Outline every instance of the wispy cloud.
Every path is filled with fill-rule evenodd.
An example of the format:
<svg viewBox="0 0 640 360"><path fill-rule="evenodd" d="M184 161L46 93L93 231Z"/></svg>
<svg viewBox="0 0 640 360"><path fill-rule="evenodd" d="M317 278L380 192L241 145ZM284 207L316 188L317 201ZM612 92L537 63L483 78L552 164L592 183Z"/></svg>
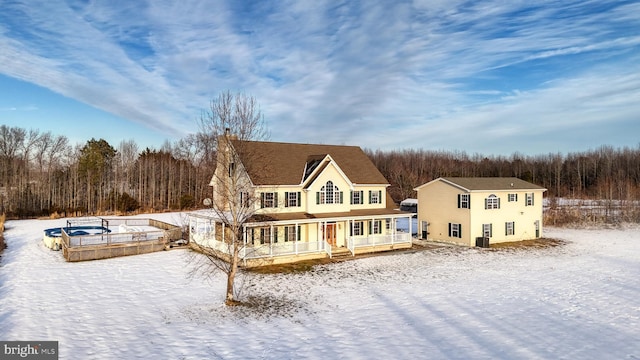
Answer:
<svg viewBox="0 0 640 360"><path fill-rule="evenodd" d="M542 141L550 141L556 132L576 126L626 123L640 108L631 98L638 95L639 49L640 5L634 2L582 1L544 2L395 1L301 2L291 0L259 3L203 1L110 3L73 1L13 2L4 6L0 18L0 73L24 80L165 133L178 136L194 129L193 120L211 99L224 89L247 91L261 103L275 140L356 144L368 147L428 147L513 152L526 141L508 141L516 135L527 136L532 149Z"/></svg>

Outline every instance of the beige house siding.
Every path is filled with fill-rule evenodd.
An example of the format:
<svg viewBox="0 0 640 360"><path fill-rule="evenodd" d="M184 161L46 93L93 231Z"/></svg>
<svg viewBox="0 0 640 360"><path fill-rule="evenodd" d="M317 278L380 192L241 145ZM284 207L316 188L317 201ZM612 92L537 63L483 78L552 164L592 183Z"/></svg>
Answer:
<svg viewBox="0 0 640 360"><path fill-rule="evenodd" d="M490 230L490 243L510 242L533 239L541 237L543 232L542 223L542 212L543 194L545 190L532 184L530 189L470 190L446 180L438 179L417 188L418 196L418 226L421 231L424 222L428 222L428 230L427 239L471 246L476 246L476 238L484 236L485 229ZM459 195L468 195L470 202L470 209L459 208L458 199ZM461 237L450 236L450 224L458 224ZM493 204L499 204L499 208L485 208L487 200L490 196ZM527 194L533 197L533 205L527 205ZM419 236L424 237L420 230Z"/></svg>

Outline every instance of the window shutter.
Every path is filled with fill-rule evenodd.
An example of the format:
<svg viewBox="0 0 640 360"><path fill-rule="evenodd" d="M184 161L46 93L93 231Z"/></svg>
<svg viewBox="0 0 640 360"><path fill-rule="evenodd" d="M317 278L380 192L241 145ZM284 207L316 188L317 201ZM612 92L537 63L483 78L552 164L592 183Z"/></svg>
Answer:
<svg viewBox="0 0 640 360"><path fill-rule="evenodd" d="M505 223L505 236L509 235L508 234L508 223L509 222Z"/></svg>
<svg viewBox="0 0 640 360"><path fill-rule="evenodd" d="M497 207L499 210L500 206L500 200L502 199L498 198L497 201Z"/></svg>
<svg viewBox="0 0 640 360"><path fill-rule="evenodd" d="M276 243L277 243L278 239L278 232L277 227L274 227L273 230L274 230L273 233L273 242Z"/></svg>
<svg viewBox="0 0 640 360"><path fill-rule="evenodd" d="M471 205L470 203L471 199L471 195L469 194L468 193L467 202L467 208L470 209L471 209Z"/></svg>
<svg viewBox="0 0 640 360"><path fill-rule="evenodd" d="M316 203L317 205L320 204L320 192L316 192Z"/></svg>
<svg viewBox="0 0 640 360"><path fill-rule="evenodd" d="M493 223L489 224L489 237L492 237L492 224Z"/></svg>
<svg viewBox="0 0 640 360"><path fill-rule="evenodd" d="M260 208L264 208L264 204L265 194L263 193L261 193Z"/></svg>
<svg viewBox="0 0 640 360"><path fill-rule="evenodd" d="M343 204L343 191L340 191L339 194L339 203L342 204Z"/></svg>
<svg viewBox="0 0 640 360"><path fill-rule="evenodd" d="M378 192L378 203L381 204L383 203L382 196L382 192L380 189Z"/></svg>
<svg viewBox="0 0 640 360"><path fill-rule="evenodd" d="M361 189L360 194L359 204L364 204L364 197L363 193L364 193Z"/></svg>
<svg viewBox="0 0 640 360"><path fill-rule="evenodd" d="M488 209L488 198L485 198L485 209Z"/></svg>
<svg viewBox="0 0 640 360"><path fill-rule="evenodd" d="M516 234L515 229L515 222L512 222L512 227L514 236Z"/></svg>
<svg viewBox="0 0 640 360"><path fill-rule="evenodd" d="M534 193L531 193L531 204L533 207L534 203Z"/></svg>
<svg viewBox="0 0 640 360"><path fill-rule="evenodd" d="M350 234L349 232L350 236L353 236L353 222L350 222L349 226Z"/></svg>
<svg viewBox="0 0 640 360"><path fill-rule="evenodd" d="M368 222L368 233L369 235L372 234L372 225L373 221L371 220L369 221Z"/></svg>
<svg viewBox="0 0 640 360"><path fill-rule="evenodd" d="M458 237L461 238L462 238L462 229L461 224L458 224Z"/></svg>
<svg viewBox="0 0 640 360"><path fill-rule="evenodd" d="M373 191L369 190L369 204L371 204L372 196L372 192Z"/></svg>
<svg viewBox="0 0 640 360"><path fill-rule="evenodd" d="M296 206L300 207L301 205L301 192L297 192Z"/></svg>
<svg viewBox="0 0 640 360"><path fill-rule="evenodd" d="M352 205L354 204L353 197L353 192L351 189L350 194L350 204Z"/></svg>
<svg viewBox="0 0 640 360"><path fill-rule="evenodd" d="M448 225L448 236L451 237L452 233L452 225L450 222Z"/></svg>
<svg viewBox="0 0 640 360"><path fill-rule="evenodd" d="M278 194L279 193L275 192L273 194L273 207L279 207L278 200Z"/></svg>
<svg viewBox="0 0 640 360"><path fill-rule="evenodd" d="M285 226L284 229L284 241L287 242L289 241L288 234L289 236L289 227Z"/></svg>
<svg viewBox="0 0 640 360"><path fill-rule="evenodd" d="M284 207L289 207L289 192L285 192L284 195L285 193L284 197L285 195L284 203Z"/></svg>
<svg viewBox="0 0 640 360"><path fill-rule="evenodd" d="M300 241L301 239L301 227L299 224L297 227L297 241Z"/></svg>
<svg viewBox="0 0 640 360"><path fill-rule="evenodd" d="M461 208L461 194L458 194L457 199L458 197L458 206L456 207Z"/></svg>
<svg viewBox="0 0 640 360"><path fill-rule="evenodd" d="M518 195L516 192L515 196L515 200L517 203L518 199Z"/></svg>
<svg viewBox="0 0 640 360"><path fill-rule="evenodd" d="M264 230L262 227L260 230L260 244L264 244Z"/></svg>

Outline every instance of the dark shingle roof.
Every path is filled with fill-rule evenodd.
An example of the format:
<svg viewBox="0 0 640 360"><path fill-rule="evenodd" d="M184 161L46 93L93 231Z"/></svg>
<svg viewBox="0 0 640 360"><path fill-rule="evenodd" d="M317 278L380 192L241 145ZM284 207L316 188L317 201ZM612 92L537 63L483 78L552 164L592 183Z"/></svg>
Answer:
<svg viewBox="0 0 640 360"><path fill-rule="evenodd" d="M545 188L523 180L513 177L446 177L441 179L470 191L495 190L493 191L502 190L546 190Z"/></svg>
<svg viewBox="0 0 640 360"><path fill-rule="evenodd" d="M388 182L360 147L353 146L306 144L271 142L249 141L232 140L233 147L239 150L242 162L246 165L250 161L264 162L265 166L246 166L253 183L257 185L297 185L302 182L306 165L311 163L315 160L323 159L328 153L348 178L355 184L388 184ZM243 156L242 153L258 154L258 156Z"/></svg>

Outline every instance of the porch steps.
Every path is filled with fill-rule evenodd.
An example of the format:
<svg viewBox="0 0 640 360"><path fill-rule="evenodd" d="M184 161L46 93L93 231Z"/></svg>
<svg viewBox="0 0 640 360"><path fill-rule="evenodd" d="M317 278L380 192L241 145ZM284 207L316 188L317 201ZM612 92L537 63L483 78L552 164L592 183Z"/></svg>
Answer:
<svg viewBox="0 0 640 360"><path fill-rule="evenodd" d="M352 255L348 248L342 247L338 247L332 246L331 250L332 256L332 258L339 258L348 257L352 256Z"/></svg>

